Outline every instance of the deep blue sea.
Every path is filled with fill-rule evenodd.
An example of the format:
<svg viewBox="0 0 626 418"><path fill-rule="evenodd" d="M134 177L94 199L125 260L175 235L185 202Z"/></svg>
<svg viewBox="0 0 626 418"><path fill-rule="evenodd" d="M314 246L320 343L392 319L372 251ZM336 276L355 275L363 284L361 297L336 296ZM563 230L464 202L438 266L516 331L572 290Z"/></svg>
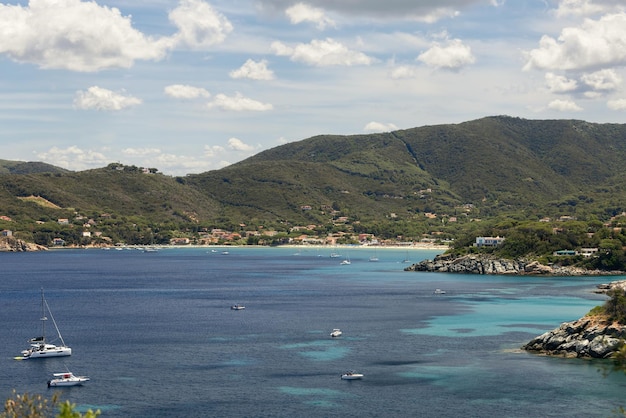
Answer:
<svg viewBox="0 0 626 418"><path fill-rule="evenodd" d="M103 417L398 417L611 417L626 403L626 374L612 371L607 362L543 357L518 350L531 338L580 317L605 299L592 291L597 284L621 278L546 278L461 275L403 272L407 251L398 249L378 250L379 262L368 262L372 249L340 249L353 263L340 266L341 258L332 258L328 249L260 248L228 248L228 255L205 248L175 248L146 253L138 250L60 250L32 253L0 253L0 321L1 401L13 392L50 395L56 390L82 410L100 409ZM71 357L18 361L14 359L40 331L40 291L41 287L66 343L74 349ZM67 370L92 378L84 387L47 389L46 383L53 373ZM434 257L438 251L412 250L407 254L411 262ZM351 368L366 375L362 381L341 381L340 374ZM343 336L335 340L328 337L333 328L342 328ZM243 311L229 310L235 302L247 306ZM432 294L437 287L446 291L445 295Z"/></svg>

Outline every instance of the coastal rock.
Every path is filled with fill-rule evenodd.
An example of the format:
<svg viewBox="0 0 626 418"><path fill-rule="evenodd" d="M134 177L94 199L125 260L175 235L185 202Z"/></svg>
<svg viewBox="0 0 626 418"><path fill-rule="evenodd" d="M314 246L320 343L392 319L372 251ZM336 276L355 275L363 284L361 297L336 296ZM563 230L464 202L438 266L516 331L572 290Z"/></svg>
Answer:
<svg viewBox="0 0 626 418"><path fill-rule="evenodd" d="M0 252L17 252L34 251L38 251L47 250L47 248L43 246L37 244L31 243L26 242L22 240L14 238L4 238L0 240Z"/></svg>
<svg viewBox="0 0 626 418"><path fill-rule="evenodd" d="M576 321L563 323L560 327L538 336L522 347L522 349L549 355L583 358L610 358L622 345L626 336L626 325L614 323L608 323L601 317L594 317L586 316Z"/></svg>
<svg viewBox="0 0 626 418"><path fill-rule="evenodd" d="M597 286L597 290L594 292L599 293L605 293L610 290L618 288L624 290L626 293L626 280L621 280L619 281L614 281L607 284L601 284Z"/></svg>
<svg viewBox="0 0 626 418"><path fill-rule="evenodd" d="M625 272L593 270L588 270L576 267L566 266L550 266L544 265L536 261L529 261L522 259L515 260L500 258L484 254L473 254L457 257L447 254L437 255L433 260L424 260L405 268L405 271L426 272L438 272L455 273L501 275L522 275L545 276L571 276L594 275L614 275L623 274Z"/></svg>

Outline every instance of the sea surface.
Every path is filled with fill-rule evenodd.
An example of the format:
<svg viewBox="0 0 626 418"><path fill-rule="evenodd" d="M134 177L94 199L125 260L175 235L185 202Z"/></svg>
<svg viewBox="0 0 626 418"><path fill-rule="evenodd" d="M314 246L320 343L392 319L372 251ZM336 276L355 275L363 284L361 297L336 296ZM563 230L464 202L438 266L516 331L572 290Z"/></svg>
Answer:
<svg viewBox="0 0 626 418"><path fill-rule="evenodd" d="M606 298L592 292L596 285L623 277L540 278L404 272L407 257L412 263L435 256L439 251L420 250L339 248L343 257L331 258L329 249L260 248L228 248L228 254L208 248L170 248L148 253L140 250L60 250L32 253L0 253L0 323L1 401L12 395L12 391L49 396L55 391L78 406L78 410L100 409L103 417L393 417L612 417L626 402L626 374L612 371L610 362L542 357L518 349L531 339L568 321L578 319ZM40 331L40 290L44 287L46 298L66 343L74 349L72 357L24 360L14 359ZM52 373L68 370L92 379L81 387L47 389ZM339 375L350 368L366 375L362 381L342 381ZM332 340L329 335L333 328L341 328L343 336ZM234 311L229 307L239 302L246 310ZM344 256L351 259L351 265L339 265ZM447 291L445 295L433 294L437 288ZM377 254L379 262L368 260Z"/></svg>

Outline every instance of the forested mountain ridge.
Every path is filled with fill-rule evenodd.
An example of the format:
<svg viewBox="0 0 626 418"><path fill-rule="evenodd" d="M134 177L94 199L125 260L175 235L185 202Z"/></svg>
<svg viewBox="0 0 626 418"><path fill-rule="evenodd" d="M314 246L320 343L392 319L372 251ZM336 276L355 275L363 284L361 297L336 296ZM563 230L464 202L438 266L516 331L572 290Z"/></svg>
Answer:
<svg viewBox="0 0 626 418"><path fill-rule="evenodd" d="M342 228L354 232L366 232L414 239L424 234L443 229L450 235L466 221L508 216L535 220L565 215L582 219L607 219L625 210L626 192L626 124L598 124L577 120L530 120L504 116L494 116L457 124L426 126L385 133L343 136L321 135L273 148L222 169L179 177L158 174L158 170L112 164L101 169L73 172L38 163L23 163L0 160L0 213L19 223L54 220L76 211L89 218L106 212L118 227L132 223L145 240L147 230L170 234L209 228L239 229L264 227L287 231L295 225L316 225L321 231ZM41 197L53 205L34 204L30 196ZM0 228L16 227L0 222Z"/></svg>

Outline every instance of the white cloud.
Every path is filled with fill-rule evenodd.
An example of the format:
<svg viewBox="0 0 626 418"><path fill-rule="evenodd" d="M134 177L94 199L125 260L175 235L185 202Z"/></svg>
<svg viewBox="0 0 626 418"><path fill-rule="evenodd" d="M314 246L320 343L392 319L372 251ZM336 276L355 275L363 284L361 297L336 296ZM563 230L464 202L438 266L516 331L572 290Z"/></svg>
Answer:
<svg viewBox="0 0 626 418"><path fill-rule="evenodd" d="M339 66L370 65L376 60L358 51L351 50L344 45L330 38L323 40L314 40L307 44L299 44L293 48L289 47L278 41L272 43L271 48L277 55L290 56L290 59L295 62L302 62L306 64L320 67L331 66Z"/></svg>
<svg viewBox="0 0 626 418"><path fill-rule="evenodd" d="M436 43L428 50L419 55L417 59L429 66L439 69L458 70L475 62L475 58L472 53L471 48L463 43L460 39L452 39L442 44Z"/></svg>
<svg viewBox="0 0 626 418"><path fill-rule="evenodd" d="M580 27L569 27L562 30L557 40L549 36L543 36L540 41L539 48L534 49L527 53L528 60L524 67L525 70L534 69L557 70L583 70L603 67L618 66L626 64L626 13L619 13L604 16L598 20L586 19Z"/></svg>
<svg viewBox="0 0 626 418"><path fill-rule="evenodd" d="M373 121L371 122L370 122L364 127L364 131L369 132L388 132L398 130L398 127L392 123L386 123L388 124Z"/></svg>
<svg viewBox="0 0 626 418"><path fill-rule="evenodd" d="M391 70L390 77L393 79L403 79L414 78L417 76L418 70L416 67L403 65L395 67Z"/></svg>
<svg viewBox="0 0 626 418"><path fill-rule="evenodd" d="M599 91L611 91L616 89L622 82L621 78L614 70L610 69L605 69L589 74L585 74L581 77L581 81L594 90Z"/></svg>
<svg viewBox="0 0 626 418"><path fill-rule="evenodd" d="M304 3L298 3L285 10L285 14L289 17L291 23L296 24L304 22L310 22L315 24L318 29L322 30L328 26L334 27L335 25L334 21L326 16L323 10Z"/></svg>
<svg viewBox="0 0 626 418"><path fill-rule="evenodd" d="M274 74L272 70L268 69L267 64L267 60L262 60L257 62L249 58L238 70L234 70L229 73L230 77L235 79L246 78L256 80L270 80L274 79Z"/></svg>
<svg viewBox="0 0 626 418"><path fill-rule="evenodd" d="M55 146L44 152L36 153L37 157L43 161L48 161L54 165L73 170L83 170L98 167L102 167L110 162L102 153L91 150L83 150L75 146L70 146L64 149Z"/></svg>
<svg viewBox="0 0 626 418"><path fill-rule="evenodd" d="M557 99L550 102L548 106L550 109L564 112L579 111L584 110L574 102L569 100L563 100Z"/></svg>
<svg viewBox="0 0 626 418"><path fill-rule="evenodd" d="M174 36L175 41L181 43L194 49L202 49L223 42L228 34L233 30L233 26L227 18L220 13L216 11L206 2L199 0L181 0L178 7L177 7L169 13L169 19L179 28L179 32Z"/></svg>
<svg viewBox="0 0 626 418"><path fill-rule="evenodd" d="M440 20L446 18L450 18L457 17L460 13L456 10L449 8L444 7L433 9L423 14L419 14L411 16L411 19L419 22L430 23L430 24L435 23Z"/></svg>
<svg viewBox="0 0 626 418"><path fill-rule="evenodd" d="M623 0L561 0L556 12L557 17L562 17L571 15L574 16L587 16L620 11L624 11L624 5Z"/></svg>
<svg viewBox="0 0 626 418"><path fill-rule="evenodd" d="M244 142L237 138L233 137L231 137L228 141L228 146L232 149L237 151L250 152L254 151L255 147L252 146L244 143Z"/></svg>
<svg viewBox="0 0 626 418"><path fill-rule="evenodd" d="M166 95L174 98L183 99L193 99L203 97L210 97L210 93L206 89L187 85L176 84L174 85L165 86L164 91Z"/></svg>
<svg viewBox="0 0 626 418"><path fill-rule="evenodd" d="M105 68L118 67L129 68L136 59L147 60L157 60L164 57L167 45L162 42L154 41L132 27L130 17L124 17L118 9L99 5L95 2L83 2L79 0L31 0L27 7L0 4L0 27L2 31L0 38L0 53L5 53L12 59L19 62L33 63L47 69L58 68L84 72L96 71Z"/></svg>
<svg viewBox="0 0 626 418"><path fill-rule="evenodd" d="M234 96L229 96L222 94L218 94L215 96L213 101L208 104L209 109L216 107L223 110L232 111L268 111L273 109L272 105L268 103L264 103L245 97L239 93Z"/></svg>
<svg viewBox="0 0 626 418"><path fill-rule="evenodd" d="M129 107L138 105L142 103L141 100L132 96L126 95L124 91L116 92L96 86L92 86L86 91L77 91L74 100L74 105L76 108L86 110L91 109L109 111L117 111Z"/></svg>
<svg viewBox="0 0 626 418"><path fill-rule="evenodd" d="M212 146L208 145L204 145L204 156L209 157L214 157L218 155L223 154L225 150L222 146L216 145Z"/></svg>
<svg viewBox="0 0 626 418"><path fill-rule="evenodd" d="M550 72L545 74L545 80L549 91L553 93L565 93L575 91L578 87L578 83L576 80L568 79L567 77L554 74Z"/></svg>
<svg viewBox="0 0 626 418"><path fill-rule="evenodd" d="M626 110L626 99L615 99L617 100L612 100L607 102L607 107L608 107L613 110Z"/></svg>
<svg viewBox="0 0 626 418"><path fill-rule="evenodd" d="M68 0L30 0L27 6L0 4L0 27L2 31L0 38L0 54L5 54L15 61L34 64L46 69L65 69L80 72L93 72L109 68L130 68L136 60L162 60L171 49L179 45L195 48L204 48L222 42L228 33L232 32L232 26L226 18L212 9L210 5L200 0L182 0L168 16L180 31L169 37L153 38L134 28L130 16L123 16L120 10L114 7L100 6L94 1Z"/></svg>

